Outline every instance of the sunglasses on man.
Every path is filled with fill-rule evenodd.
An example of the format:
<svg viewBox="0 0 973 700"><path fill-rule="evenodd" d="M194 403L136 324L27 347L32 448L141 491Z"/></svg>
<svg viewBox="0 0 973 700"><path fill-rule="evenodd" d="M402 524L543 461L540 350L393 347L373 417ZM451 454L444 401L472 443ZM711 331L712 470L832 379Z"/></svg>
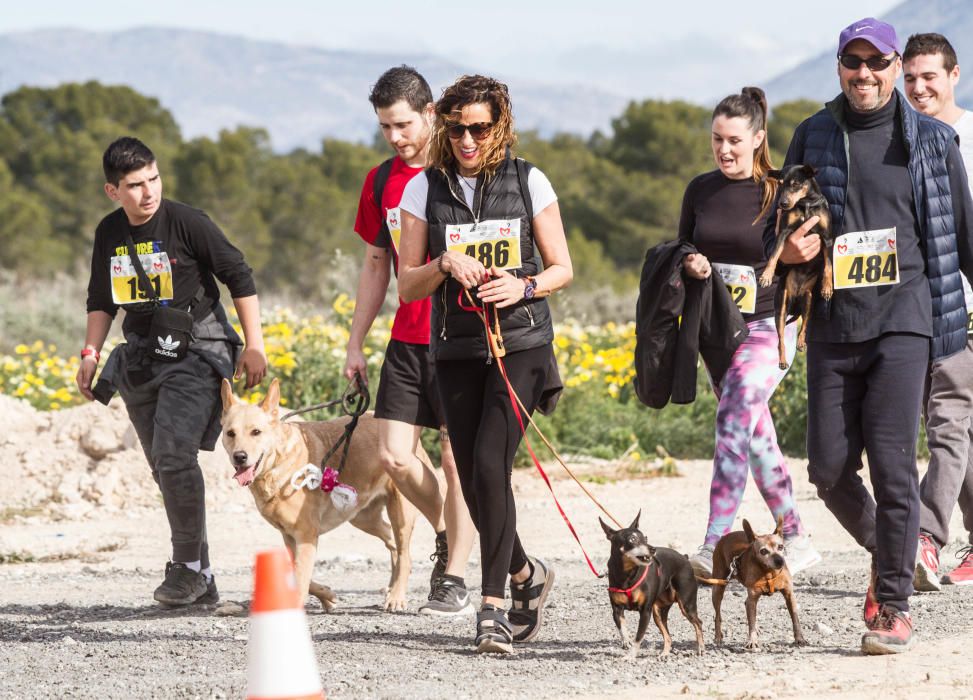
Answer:
<svg viewBox="0 0 973 700"><path fill-rule="evenodd" d="M842 66L850 70L859 70L863 63L873 72L880 72L888 68L895 60L897 54L893 54L891 58L884 56L873 56L866 59L853 54L839 54L838 59Z"/></svg>
<svg viewBox="0 0 973 700"><path fill-rule="evenodd" d="M446 127L447 134L451 139L458 140L463 138L467 130L475 141L483 141L489 134L493 126L492 122L482 122L467 125L465 124L453 124Z"/></svg>

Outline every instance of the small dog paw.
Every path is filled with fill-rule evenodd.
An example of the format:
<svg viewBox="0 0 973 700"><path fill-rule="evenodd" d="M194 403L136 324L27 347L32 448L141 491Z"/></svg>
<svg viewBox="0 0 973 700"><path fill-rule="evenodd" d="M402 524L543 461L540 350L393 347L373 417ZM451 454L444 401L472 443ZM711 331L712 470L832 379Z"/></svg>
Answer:
<svg viewBox="0 0 973 700"><path fill-rule="evenodd" d="M406 600L403 598L394 598L390 597L386 599L383 607L386 612L404 612L406 609Z"/></svg>
<svg viewBox="0 0 973 700"><path fill-rule="evenodd" d="M831 299L833 295L833 290L829 289L822 289L821 294L822 298L827 301Z"/></svg>
<svg viewBox="0 0 973 700"><path fill-rule="evenodd" d="M809 643L805 638L801 637L796 639L795 638L794 645L797 646L801 647L805 646L809 646Z"/></svg>
<svg viewBox="0 0 973 700"><path fill-rule="evenodd" d="M761 275L758 279L758 283L760 287L765 288L770 286L773 282L773 278L769 276L765 275Z"/></svg>
<svg viewBox="0 0 973 700"><path fill-rule="evenodd" d="M750 639L752 640L748 640L744 646L745 649L754 651L759 650L759 645L756 640Z"/></svg>
<svg viewBox="0 0 973 700"><path fill-rule="evenodd" d="M779 362L779 369L781 370L785 370L787 369L789 365L785 362L781 362L780 364Z"/></svg>

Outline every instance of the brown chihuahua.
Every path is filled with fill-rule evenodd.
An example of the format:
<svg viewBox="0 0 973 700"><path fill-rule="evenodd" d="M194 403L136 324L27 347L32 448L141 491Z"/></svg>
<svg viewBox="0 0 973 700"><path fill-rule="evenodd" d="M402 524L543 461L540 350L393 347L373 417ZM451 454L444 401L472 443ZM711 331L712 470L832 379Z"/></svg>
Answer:
<svg viewBox="0 0 973 700"><path fill-rule="evenodd" d="M779 182L779 203L780 215L774 249L758 281L762 288L772 285L777 265L787 239L806 221L815 215L821 218L810 231L821 236L821 252L811 261L789 266L779 283L775 297L775 313L779 344L779 368L787 369L784 337L787 315L795 315L803 319L797 342L797 350L806 351L806 337L815 286L820 282L820 295L827 301L833 296L833 281L831 257L830 214L828 204L814 178L815 170L811 165L792 165L780 170L772 170L767 173L768 178Z"/></svg>
<svg viewBox="0 0 973 700"><path fill-rule="evenodd" d="M715 644L722 644L721 605L726 587L731 580L736 579L747 589L746 607L749 633L746 649L758 648L757 635L756 611L759 598L779 591L784 597L791 618L795 644L799 646L807 645L800 626L790 573L784 557L783 518L778 516L776 531L768 535L756 536L747 520L743 521L743 531L730 532L723 536L717 544L713 554L713 579L696 578L701 581L713 585L712 599L715 611Z"/></svg>
<svg viewBox="0 0 973 700"><path fill-rule="evenodd" d="M671 637L667 627L669 609L675 602L695 630L697 654L702 654L704 649L702 625L697 613L697 584L691 567L685 555L668 548L651 546L638 528L639 514L628 528L614 530L599 518L602 527L611 543L611 551L607 569L609 584L608 590L615 624L621 637L623 647L635 657L645 635L650 613L663 637L663 649L659 657L667 656L671 649ZM625 610L638 611L639 621L634 644L624 623Z"/></svg>

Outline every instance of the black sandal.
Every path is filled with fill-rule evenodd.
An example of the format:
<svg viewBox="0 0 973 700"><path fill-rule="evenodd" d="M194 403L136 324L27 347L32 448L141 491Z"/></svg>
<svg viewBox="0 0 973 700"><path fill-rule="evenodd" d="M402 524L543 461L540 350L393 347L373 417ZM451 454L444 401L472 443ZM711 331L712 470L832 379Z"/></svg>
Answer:
<svg viewBox="0 0 973 700"><path fill-rule="evenodd" d="M512 604L509 617L513 630L513 641L518 642L526 642L531 640L539 633L542 622L543 608L554 581L554 571L539 559L528 557L533 570L530 578L525 582L518 584L511 581L510 590Z"/></svg>
<svg viewBox="0 0 973 700"><path fill-rule="evenodd" d="M508 654L513 652L512 642L513 638L511 628L504 611L492 605L485 605L477 614L476 634L475 643L477 653L504 653Z"/></svg>

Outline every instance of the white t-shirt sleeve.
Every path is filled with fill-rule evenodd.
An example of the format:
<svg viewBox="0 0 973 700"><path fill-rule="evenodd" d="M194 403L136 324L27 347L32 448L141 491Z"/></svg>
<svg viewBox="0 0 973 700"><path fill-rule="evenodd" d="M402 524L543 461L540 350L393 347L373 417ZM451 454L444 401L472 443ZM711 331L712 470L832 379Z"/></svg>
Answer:
<svg viewBox="0 0 973 700"><path fill-rule="evenodd" d="M426 209L429 185L427 175L423 172L412 178L405 187L399 206L401 210L406 211L422 221L426 221ZM535 217L558 199L547 176L535 166L530 171L528 178L528 188Z"/></svg>
<svg viewBox="0 0 973 700"><path fill-rule="evenodd" d="M426 216L427 201L429 185L426 173L422 172L415 176L407 183L400 201L399 208L410 213L421 221L427 221Z"/></svg>
<svg viewBox="0 0 973 700"><path fill-rule="evenodd" d="M533 167L528 176L528 188L532 203L533 213L535 217L558 199L552 185L547 177L540 169Z"/></svg>

